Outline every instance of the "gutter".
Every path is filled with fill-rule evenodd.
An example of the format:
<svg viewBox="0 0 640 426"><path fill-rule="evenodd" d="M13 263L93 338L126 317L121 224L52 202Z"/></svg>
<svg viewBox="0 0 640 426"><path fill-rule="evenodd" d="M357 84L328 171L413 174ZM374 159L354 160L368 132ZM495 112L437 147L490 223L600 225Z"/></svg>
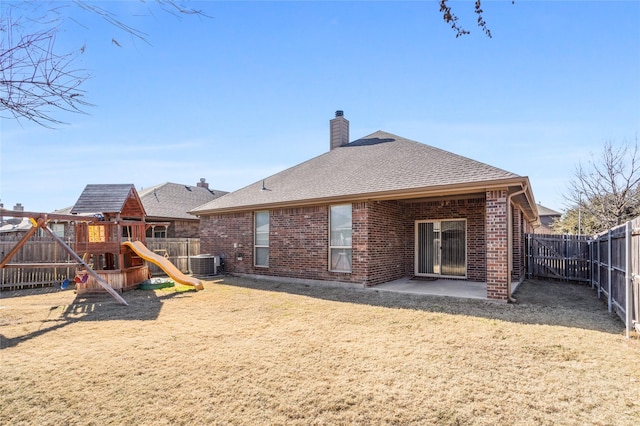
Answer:
<svg viewBox="0 0 640 426"><path fill-rule="evenodd" d="M451 185L444 185L416 188L366 193L345 194L315 198L287 200L286 201L278 200L252 204L231 205L226 207L201 209L192 209L188 213L199 217L203 216L250 211L261 209L283 208L322 205L345 202L383 201L388 200L408 200L418 198L429 198L441 196L460 195L472 193L484 194L487 190L498 189L514 185L527 186L522 177L510 178L476 182L464 185L457 184ZM211 202L217 202L217 198Z"/></svg>
<svg viewBox="0 0 640 426"><path fill-rule="evenodd" d="M507 249L508 256L507 273L507 300L511 303L516 303L517 301L511 294L511 286L513 251L513 229L512 206L512 197L525 193L529 187L524 183L519 191L512 193L507 196Z"/></svg>

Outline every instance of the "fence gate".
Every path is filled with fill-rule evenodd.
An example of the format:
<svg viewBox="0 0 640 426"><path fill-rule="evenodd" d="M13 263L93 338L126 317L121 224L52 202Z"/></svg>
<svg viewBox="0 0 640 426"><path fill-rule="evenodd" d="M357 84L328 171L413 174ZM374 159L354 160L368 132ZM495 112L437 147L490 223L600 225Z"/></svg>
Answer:
<svg viewBox="0 0 640 426"><path fill-rule="evenodd" d="M526 256L527 260L527 278L541 278L568 281L590 282L591 276L590 269L590 243L591 239L587 236L527 234Z"/></svg>

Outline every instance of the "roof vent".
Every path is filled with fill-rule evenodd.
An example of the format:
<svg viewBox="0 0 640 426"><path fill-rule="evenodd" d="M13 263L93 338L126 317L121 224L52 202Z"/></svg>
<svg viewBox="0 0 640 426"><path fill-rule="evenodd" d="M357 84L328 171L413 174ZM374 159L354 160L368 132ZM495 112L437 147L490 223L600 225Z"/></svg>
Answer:
<svg viewBox="0 0 640 426"><path fill-rule="evenodd" d="M342 110L337 110L335 113L335 117L343 117L344 113Z"/></svg>

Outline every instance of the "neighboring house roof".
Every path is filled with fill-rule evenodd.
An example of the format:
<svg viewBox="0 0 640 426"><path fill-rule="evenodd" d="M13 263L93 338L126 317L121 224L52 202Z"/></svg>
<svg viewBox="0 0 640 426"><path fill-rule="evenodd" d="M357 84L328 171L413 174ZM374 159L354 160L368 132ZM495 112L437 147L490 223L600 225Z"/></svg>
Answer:
<svg viewBox="0 0 640 426"><path fill-rule="evenodd" d="M555 216L559 217L562 216L562 213L556 211L546 207L540 204L537 205L538 211L540 216Z"/></svg>
<svg viewBox="0 0 640 426"><path fill-rule="evenodd" d="M32 227L32 224L29 218L25 217L26 218L15 218L14 217L15 221L10 221L14 223L7 223L0 227L0 233L4 234L29 231Z"/></svg>
<svg viewBox="0 0 640 426"><path fill-rule="evenodd" d="M540 204L537 205L540 218L540 221L543 229L539 230L544 232L549 233L553 232L552 226L554 222L562 216L562 213L556 211L546 207Z"/></svg>
<svg viewBox="0 0 640 426"><path fill-rule="evenodd" d="M142 204L133 184L88 184L71 210L71 214L86 213L120 213L124 211L128 202L135 201L136 206L130 206L137 216L145 216L145 212L142 210Z"/></svg>
<svg viewBox="0 0 640 426"><path fill-rule="evenodd" d="M339 200L396 199L443 195L458 193L482 192L488 188L512 185L529 185L527 178L447 151L384 132L380 131L342 146L241 189L223 196L193 210L193 214L199 215L279 206L312 204L325 201L332 202ZM536 217L535 204L531 196L530 216Z"/></svg>
<svg viewBox="0 0 640 426"><path fill-rule="evenodd" d="M144 189L139 191L139 195L148 217L170 219L185 219L194 220L196 218L188 213L190 210L207 203L227 193L228 192L217 190L211 190L205 187L187 185L167 182Z"/></svg>

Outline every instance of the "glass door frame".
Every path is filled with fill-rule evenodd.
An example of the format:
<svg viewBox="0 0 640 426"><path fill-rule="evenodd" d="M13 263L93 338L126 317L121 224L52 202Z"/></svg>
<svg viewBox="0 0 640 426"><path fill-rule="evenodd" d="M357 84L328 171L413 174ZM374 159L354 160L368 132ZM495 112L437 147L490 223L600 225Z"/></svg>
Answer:
<svg viewBox="0 0 640 426"><path fill-rule="evenodd" d="M468 234L467 219L443 219L435 220L431 219L415 221L414 245L414 276L446 278L467 279L468 259L467 253L468 241ZM462 222L464 225L464 265L456 265L463 270L463 274L457 275L450 275L442 274L442 249L443 245L442 238L442 222ZM440 241L437 254L435 253L434 259L437 259L438 265L432 265L433 272L420 272L420 255L422 254L420 248L420 233L419 231L420 225L427 223L440 224L438 233ZM432 244L436 241L434 239L428 243Z"/></svg>

